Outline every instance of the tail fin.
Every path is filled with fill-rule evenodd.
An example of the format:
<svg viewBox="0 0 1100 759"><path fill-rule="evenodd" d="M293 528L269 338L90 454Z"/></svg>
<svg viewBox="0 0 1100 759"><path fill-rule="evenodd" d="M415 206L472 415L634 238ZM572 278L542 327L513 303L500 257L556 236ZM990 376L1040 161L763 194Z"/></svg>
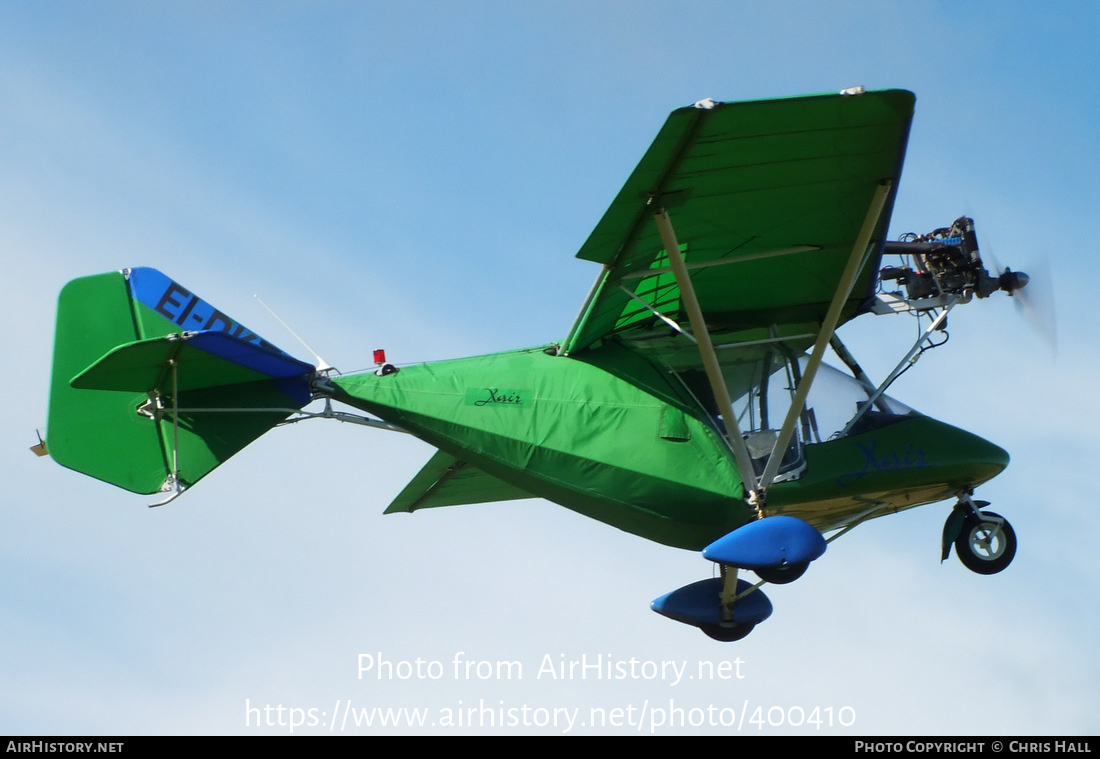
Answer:
<svg viewBox="0 0 1100 759"><path fill-rule="evenodd" d="M66 284L59 297L46 442L49 453L59 464L137 493L182 492L256 438L310 402L311 365L291 357L155 269L137 268L76 279Z"/></svg>

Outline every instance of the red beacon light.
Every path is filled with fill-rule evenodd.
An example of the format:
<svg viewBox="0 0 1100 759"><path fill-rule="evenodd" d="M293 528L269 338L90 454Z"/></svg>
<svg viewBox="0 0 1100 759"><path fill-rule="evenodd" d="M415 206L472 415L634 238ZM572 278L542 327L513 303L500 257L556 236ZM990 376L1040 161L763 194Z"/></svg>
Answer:
<svg viewBox="0 0 1100 759"><path fill-rule="evenodd" d="M384 349L375 349L373 352L373 358L378 368L374 373L378 376L385 376L399 372L397 367L387 362Z"/></svg>

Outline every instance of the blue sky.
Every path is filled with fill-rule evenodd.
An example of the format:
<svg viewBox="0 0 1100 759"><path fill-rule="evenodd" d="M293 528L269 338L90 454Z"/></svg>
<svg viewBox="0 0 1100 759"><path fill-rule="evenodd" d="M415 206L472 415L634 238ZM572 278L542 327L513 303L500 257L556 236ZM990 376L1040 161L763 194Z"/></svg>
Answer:
<svg viewBox="0 0 1100 759"><path fill-rule="evenodd" d="M1098 575L1092 463L1100 457L1100 407L1091 386L1100 361L1087 288L1099 274L1091 231L1099 194L1099 13L1093 4L822 2L123 3L0 2L0 305L4 396L15 400L3 428L0 552L0 733L288 733L288 726L246 726L246 706L424 708L436 719L458 707L569 709L662 707L852 711L855 725L820 730L848 734L1095 734ZM156 266L291 352L303 352L251 297L257 293L330 362L347 372L370 364L370 349L385 346L392 361L415 362L549 342L564 337L597 270L572 258L671 110L704 97L736 100L832 91L854 85L913 89L918 106L891 232L924 231L973 215L984 248L1010 267L1042 273L1057 302L1058 358L1004 297L970 305L951 316L951 343L923 358L892 393L918 409L989 438L1012 452L1012 466L978 493L1014 523L1021 547L1005 573L981 578L937 557L946 503L875 521L838 540L802 580L769 593L777 612L742 643L721 645L649 611L649 600L711 573L701 556L648 543L541 501L493 504L382 518L381 510L432 453L415 440L325 422L271 432L169 507L150 511L144 499L76 475L26 451L45 421L55 293L72 277L138 265ZM742 679L681 681L538 678L544 657L718 663L741 658ZM873 376L884 376L913 338L909 322L866 318L844 336ZM359 655L446 665L442 678L358 678ZM521 661L523 678L456 679L449 663L459 654L472 661ZM557 733L562 726L436 727L347 727L344 732ZM656 730L665 733L735 732L705 724ZM572 732L632 733L635 727L587 726ZM764 734L817 732L787 725L765 727Z"/></svg>

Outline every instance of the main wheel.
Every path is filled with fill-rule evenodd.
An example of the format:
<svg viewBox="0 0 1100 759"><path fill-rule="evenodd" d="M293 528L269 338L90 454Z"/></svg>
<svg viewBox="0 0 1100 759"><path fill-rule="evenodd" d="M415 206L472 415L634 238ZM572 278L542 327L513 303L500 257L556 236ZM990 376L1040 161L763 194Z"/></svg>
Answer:
<svg viewBox="0 0 1100 759"><path fill-rule="evenodd" d="M989 511L982 511L980 521L972 515L967 518L961 533L955 541L956 552L962 564L975 573L989 575L1001 572L1013 561L1017 547L1017 540L1012 526L997 513Z"/></svg>
<svg viewBox="0 0 1100 759"><path fill-rule="evenodd" d="M708 624L698 626L709 637L716 640L724 642L732 642L741 640L754 630L755 624L743 624L730 627L725 627L715 624Z"/></svg>
<svg viewBox="0 0 1100 759"><path fill-rule="evenodd" d="M800 578L805 572L809 566L809 562L801 562L792 564L785 564L775 567L763 567L753 570L761 579L768 583L775 584L785 584L790 583Z"/></svg>

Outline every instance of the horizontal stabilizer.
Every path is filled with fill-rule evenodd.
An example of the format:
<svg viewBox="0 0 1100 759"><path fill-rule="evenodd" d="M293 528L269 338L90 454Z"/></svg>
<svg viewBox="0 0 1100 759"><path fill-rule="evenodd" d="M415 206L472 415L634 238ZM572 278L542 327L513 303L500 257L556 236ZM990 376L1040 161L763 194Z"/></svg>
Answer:
<svg viewBox="0 0 1100 759"><path fill-rule="evenodd" d="M707 546L703 551L703 557L712 561L742 568L753 569L806 563L819 557L826 551L826 541L818 531L806 522L791 516L774 516L751 522L733 531Z"/></svg>
<svg viewBox="0 0 1100 759"><path fill-rule="evenodd" d="M525 499L534 497L528 492L509 484L470 465L443 451L438 451L417 474L387 508L384 513L411 512L425 508Z"/></svg>
<svg viewBox="0 0 1100 759"><path fill-rule="evenodd" d="M289 356L220 332L202 331L140 340L117 347L72 379L72 387L82 389L147 392L158 389L169 391L174 387L183 391L271 379L300 378L305 401L309 396L308 379L313 370L312 365ZM172 365L177 366L175 379L170 377Z"/></svg>

